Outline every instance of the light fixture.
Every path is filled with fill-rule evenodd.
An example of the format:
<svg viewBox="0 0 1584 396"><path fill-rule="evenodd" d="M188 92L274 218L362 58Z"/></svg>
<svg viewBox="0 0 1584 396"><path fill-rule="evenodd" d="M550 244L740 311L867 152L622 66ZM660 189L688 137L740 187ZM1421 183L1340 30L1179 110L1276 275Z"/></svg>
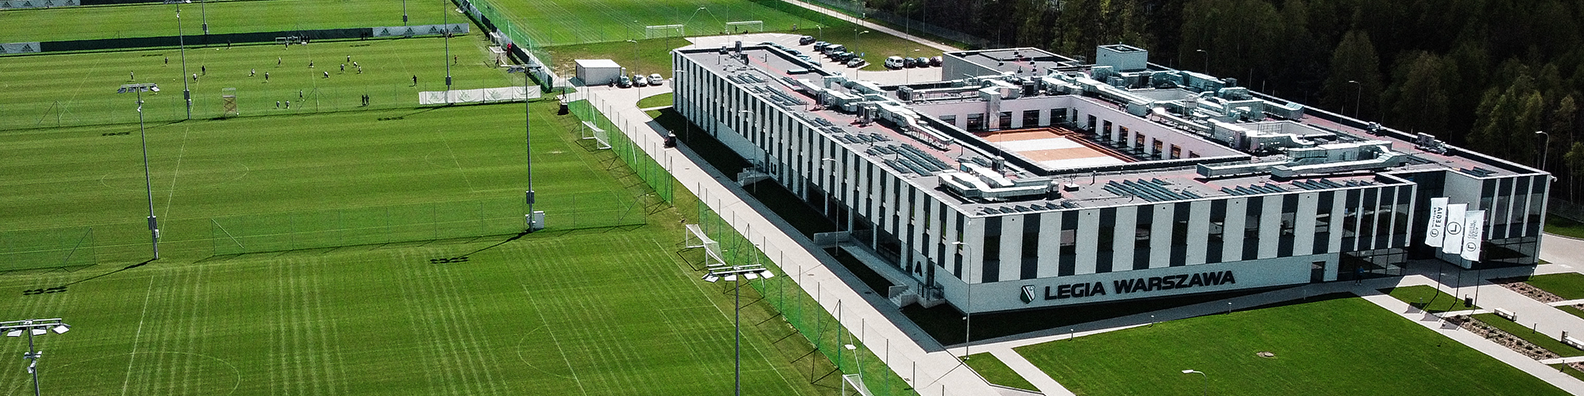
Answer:
<svg viewBox="0 0 1584 396"><path fill-rule="evenodd" d="M70 330L70 326L66 324L62 324L51 329L58 334L63 334Z"/></svg>
<svg viewBox="0 0 1584 396"><path fill-rule="evenodd" d="M18 329L20 330L13 330L6 333L7 338L8 337L18 337L22 335L23 334L23 330Z"/></svg>

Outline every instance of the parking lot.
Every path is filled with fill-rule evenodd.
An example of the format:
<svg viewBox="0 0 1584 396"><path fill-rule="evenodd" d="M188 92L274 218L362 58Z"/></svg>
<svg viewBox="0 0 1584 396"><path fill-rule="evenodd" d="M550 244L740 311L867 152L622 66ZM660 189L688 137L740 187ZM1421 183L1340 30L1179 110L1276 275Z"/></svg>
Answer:
<svg viewBox="0 0 1584 396"><path fill-rule="evenodd" d="M816 56L826 70L836 72L841 72L857 79L874 81L882 85L893 85L942 80L941 67L930 67L880 71L862 70L835 64L827 58L815 52L813 45L798 45L799 35L779 33L761 33L755 34L687 38L693 44L687 48L696 47L713 48L734 45L736 41L742 41L745 45L756 44L763 42L774 42L800 51L811 56ZM884 62L884 57L874 56L865 56L866 61L877 64Z"/></svg>

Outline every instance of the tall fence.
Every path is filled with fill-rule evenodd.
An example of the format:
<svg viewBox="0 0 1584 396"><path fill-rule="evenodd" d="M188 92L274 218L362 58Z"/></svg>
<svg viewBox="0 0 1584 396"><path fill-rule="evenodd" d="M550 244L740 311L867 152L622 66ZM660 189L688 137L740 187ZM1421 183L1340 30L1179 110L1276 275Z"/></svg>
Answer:
<svg viewBox="0 0 1584 396"><path fill-rule="evenodd" d="M530 66L540 66L534 75L541 88L547 91L558 86L564 86L565 82L557 83L558 78L550 70L554 64L550 53L544 49L543 45L532 37L530 31L519 25L518 19L507 9L499 7L487 0L453 0L456 5L471 17L488 32L492 32L504 38L496 43L531 56Z"/></svg>
<svg viewBox="0 0 1584 396"><path fill-rule="evenodd" d="M569 111L579 119L605 131L615 132L608 134L610 149L619 158L665 202L671 204L675 203L675 180L665 167L629 137L626 131L637 133L653 133L648 127L638 127L646 122L628 120L619 113L611 111L610 104L585 92L567 94Z"/></svg>
<svg viewBox="0 0 1584 396"><path fill-rule="evenodd" d="M812 383L833 376L857 378L874 396L917 395L918 392L892 368L913 366L915 362L889 357L889 342L882 339L878 344L863 341L870 328L861 318L855 326L852 320L842 321L843 302L830 303L806 292L797 275L803 272L801 268L789 272L775 263L784 259L784 252L775 259L765 252L775 248L755 243L708 206L708 202L700 202L687 191L674 191L675 177L645 152L643 143L633 143L638 134L656 134L646 120L629 120L597 95L581 92L567 97L570 111L579 118L609 131L612 149L648 184L668 202L677 205L679 193L685 197L679 202L695 202L696 209L682 215L698 223L708 236L719 243L725 262L731 265L761 264L775 273L776 277L747 282L788 324L811 343L821 355L835 365L836 372L821 372L812 364L806 378ZM666 149L649 147L654 153ZM816 295L823 289L816 284Z"/></svg>

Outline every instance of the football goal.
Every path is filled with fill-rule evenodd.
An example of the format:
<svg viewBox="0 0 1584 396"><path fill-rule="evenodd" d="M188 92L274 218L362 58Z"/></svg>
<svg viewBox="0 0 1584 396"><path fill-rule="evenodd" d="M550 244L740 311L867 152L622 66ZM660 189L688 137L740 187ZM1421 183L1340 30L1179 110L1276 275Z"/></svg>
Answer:
<svg viewBox="0 0 1584 396"><path fill-rule="evenodd" d="M726 26L729 33L755 33L764 32L762 20L752 20L750 21L739 21L727 22Z"/></svg>
<svg viewBox="0 0 1584 396"><path fill-rule="evenodd" d="M681 37L685 35L684 25L676 24L671 25L652 25L646 26L646 38L651 39L673 37Z"/></svg>
<svg viewBox="0 0 1584 396"><path fill-rule="evenodd" d="M588 121L581 122L583 127L579 138L585 140L595 140L597 149L611 149L610 139L607 131Z"/></svg>

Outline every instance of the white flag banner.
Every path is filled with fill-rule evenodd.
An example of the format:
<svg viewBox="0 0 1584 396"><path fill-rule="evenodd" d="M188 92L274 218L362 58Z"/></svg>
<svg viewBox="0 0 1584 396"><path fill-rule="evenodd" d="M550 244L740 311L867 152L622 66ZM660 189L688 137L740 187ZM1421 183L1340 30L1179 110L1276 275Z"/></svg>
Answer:
<svg viewBox="0 0 1584 396"><path fill-rule="evenodd" d="M1435 247L1442 247L1445 237L1444 233L1447 211L1447 207L1449 199L1445 197L1439 197L1437 198L1431 198L1430 217L1426 232L1426 237L1425 241L1428 246Z"/></svg>
<svg viewBox="0 0 1584 396"><path fill-rule="evenodd" d="M1464 237L1462 241L1463 246L1461 256L1465 259L1472 261L1478 261L1480 257L1484 223L1485 211L1482 210L1466 211L1465 218Z"/></svg>
<svg viewBox="0 0 1584 396"><path fill-rule="evenodd" d="M1447 218L1444 232L1445 238L1442 247L1442 252L1450 254L1460 254L1463 246L1462 242L1465 231L1464 219L1466 212L1466 204L1448 204L1446 210L1446 214Z"/></svg>

